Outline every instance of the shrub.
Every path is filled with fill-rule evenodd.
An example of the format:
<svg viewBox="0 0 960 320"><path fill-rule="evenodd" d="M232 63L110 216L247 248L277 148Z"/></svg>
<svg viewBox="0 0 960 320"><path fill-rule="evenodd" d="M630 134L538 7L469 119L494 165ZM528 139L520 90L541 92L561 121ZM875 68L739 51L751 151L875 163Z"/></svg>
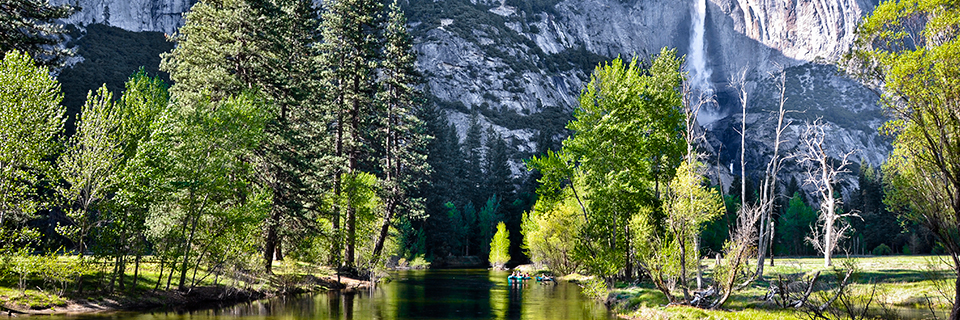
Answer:
<svg viewBox="0 0 960 320"><path fill-rule="evenodd" d="M606 282L598 277L592 277L582 281L581 284L583 288L583 293L587 296L593 299L598 300L605 300L609 293Z"/></svg>
<svg viewBox="0 0 960 320"><path fill-rule="evenodd" d="M414 259L409 261L409 267L412 269L425 269L429 268L431 263L425 259L423 255L422 254L417 256Z"/></svg>
<svg viewBox="0 0 960 320"><path fill-rule="evenodd" d="M885 244L881 244L872 250L873 255L878 256L884 255L888 255L892 254L892 251L890 247Z"/></svg>
<svg viewBox="0 0 960 320"><path fill-rule="evenodd" d="M901 253L905 255L911 255L913 254L911 249L908 245L904 245L902 248L902 249Z"/></svg>

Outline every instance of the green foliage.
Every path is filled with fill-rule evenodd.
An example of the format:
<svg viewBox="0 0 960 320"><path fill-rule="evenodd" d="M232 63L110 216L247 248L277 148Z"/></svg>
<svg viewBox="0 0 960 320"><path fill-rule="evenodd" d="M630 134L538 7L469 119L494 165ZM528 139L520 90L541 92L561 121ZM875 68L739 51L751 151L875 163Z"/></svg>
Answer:
<svg viewBox="0 0 960 320"><path fill-rule="evenodd" d="M36 195L46 179L54 174L48 159L57 151L58 141L64 122L64 109L60 105L62 98L59 85L49 74L49 70L44 67L36 67L29 55L17 50L7 51L0 64L0 114L4 114L0 119L0 231L6 231L9 223L18 223L23 222L34 214L43 203ZM7 243L0 243L1 247Z"/></svg>
<svg viewBox="0 0 960 320"><path fill-rule="evenodd" d="M87 266L84 265L84 260L74 258L69 256L61 258L60 250L54 250L42 255L36 256L36 267L45 284L51 285L56 291L56 296L63 296L67 290L68 286L82 274Z"/></svg>
<svg viewBox="0 0 960 320"><path fill-rule="evenodd" d="M149 75L153 75L166 82L170 80L166 72L159 72L160 54L174 48L174 43L166 41L163 32L133 32L101 24L92 24L84 27L85 31L74 30L70 35L76 39L70 44L76 46L77 55L84 57L82 61L62 70L57 78L62 84L64 97L63 104L66 108L68 115L76 115L84 104L88 92L97 90L101 85L105 85L110 92L119 93L125 89L125 83L131 74L141 69ZM68 122L66 131L73 132L73 127Z"/></svg>
<svg viewBox="0 0 960 320"><path fill-rule="evenodd" d="M528 162L528 169L537 169L543 175L538 193L543 201L557 201L562 189L569 188L579 205L585 219L577 236L582 240L574 248L576 257L588 272L604 277L613 276L627 267L627 252L631 251L631 238L625 230L636 215L648 215L647 221L653 223L653 231L662 231L661 195L666 191L661 187L673 178L687 144L683 138L684 121L679 90L682 80L679 70L682 61L672 51L664 49L656 59L645 69L635 57L629 64L620 59L598 66L580 97L580 104L575 113L576 120L570 122L567 127L574 134L564 142L561 152L548 152L545 156L535 157Z"/></svg>
<svg viewBox="0 0 960 320"><path fill-rule="evenodd" d="M3 256L4 264L9 272L17 279L17 287L23 295L27 286L27 281L30 277L39 272L42 264L38 262L37 256L33 255L30 248L26 247L22 247L12 252L12 254Z"/></svg>
<svg viewBox="0 0 960 320"><path fill-rule="evenodd" d="M268 186L272 195L270 214L264 217L263 268L270 273L277 247L285 236L298 237L318 224L318 211L309 211L304 208L324 208L322 192L328 189L331 181L338 180L344 171L335 171L343 158L332 158L322 153L327 145L326 127L318 99L321 97L317 56L319 37L317 10L310 1L277 1L211 0L198 2L185 17L185 23L173 40L177 42L176 48L162 57L161 69L170 73L175 85L169 89L174 100L191 108L204 109L207 102L215 103L243 95L244 91L255 90L265 103L258 104L266 118L263 127L263 137L246 160L257 163L260 174L254 177L259 185Z"/></svg>
<svg viewBox="0 0 960 320"><path fill-rule="evenodd" d="M960 165L960 119L956 107L960 99L960 83L954 75L960 73L960 39L955 31L960 25L960 9L954 1L940 0L905 0L883 2L865 19L858 29L856 42L844 61L847 71L859 77L863 81L887 93L883 98L884 107L895 117L881 128L881 132L893 136L894 150L882 168L885 186L884 204L907 219L924 225L936 235L948 252L955 255L960 251L960 205ZM960 304L960 300L954 300L954 310ZM955 260L954 269L960 270Z"/></svg>
<svg viewBox="0 0 960 320"><path fill-rule="evenodd" d="M844 62L848 72L857 76L862 81L886 93L883 98L884 107L895 117L881 128L881 132L893 136L894 150L883 167L885 189L884 204L910 221L922 224L934 233L951 255L960 254L960 187L960 117L957 113L957 105L960 101L960 83L955 75L960 73L960 38L955 31L960 27L960 7L953 0L903 0L883 2L859 26L855 42ZM960 306L960 295L953 301L954 311ZM953 269L960 270L955 259Z"/></svg>
<svg viewBox="0 0 960 320"><path fill-rule="evenodd" d="M586 296L596 300L605 300L609 294L607 283L603 280L597 277L591 277L581 281L582 291Z"/></svg>
<svg viewBox="0 0 960 320"><path fill-rule="evenodd" d="M697 269L700 254L695 245L705 224L721 215L724 209L720 196L716 189L703 187L704 178L702 171L706 169L701 163L684 161L677 170L677 174L667 187L666 198L663 209L667 215L663 221L653 221L650 214L641 213L632 218L630 227L636 237L637 259L650 275L655 285L672 301L671 284L676 279L680 279L679 287L687 289L686 280L692 278ZM662 227L664 231L658 231Z"/></svg>
<svg viewBox="0 0 960 320"><path fill-rule="evenodd" d="M419 255L409 262L409 264L410 268L417 269L424 269L429 268L430 264L430 262L425 259L423 255Z"/></svg>
<svg viewBox="0 0 960 320"><path fill-rule="evenodd" d="M876 256L886 255L890 255L893 253L891 248L885 244L880 244L872 250L872 254Z"/></svg>
<svg viewBox="0 0 960 320"><path fill-rule="evenodd" d="M584 225L584 217L571 189L567 188L563 191L565 195L559 201L554 203L545 200L537 201L532 211L523 215L521 230L523 237L523 248L532 261L543 264L549 269L558 274L564 275L576 272L581 269L581 262L574 255L574 250L580 240L579 235Z"/></svg>
<svg viewBox="0 0 960 320"><path fill-rule="evenodd" d="M502 269L506 263L510 260L509 250L510 244L509 235L506 229L506 225L502 222L500 222L496 226L497 230L490 243L490 248L489 261L494 268Z"/></svg>
<svg viewBox="0 0 960 320"><path fill-rule="evenodd" d="M812 253L812 249L807 241L804 240L808 235L811 225L817 221L817 214L816 210L805 203L802 198L801 193L797 190L790 199L786 210L779 218L777 225L777 235L781 245L779 254L786 255L807 255Z"/></svg>
<svg viewBox="0 0 960 320"><path fill-rule="evenodd" d="M167 110L154 139L148 146L152 164L164 172L159 186L164 195L152 209L147 220L151 240L168 244L158 249L170 256L184 257L181 265L179 287L184 288L187 263L192 254L204 255L193 247L206 248L214 259L225 259L230 256L225 250L250 249L244 242L231 243L229 239L251 240L251 233L256 235L255 221L262 219L265 214L264 203L269 203L269 197L252 184L254 164L244 159L249 159L263 138L267 116L264 110L262 98L251 92L217 102L202 99L198 106L178 105Z"/></svg>
<svg viewBox="0 0 960 320"><path fill-rule="evenodd" d="M77 132L71 137L67 149L61 156L58 162L58 166L61 176L69 186L58 190L67 203L67 215L70 219L71 224L58 226L58 232L74 241L83 256L87 248L86 236L106 218L98 213L105 210L106 199L117 183L117 173L120 168L123 154L119 132L121 118L118 109L112 101L112 95L104 85L95 94L91 92L81 112L81 116L77 123Z"/></svg>
<svg viewBox="0 0 960 320"><path fill-rule="evenodd" d="M904 245L902 248L901 253L905 255L911 255L913 254L911 249L908 245Z"/></svg>
<svg viewBox="0 0 960 320"><path fill-rule="evenodd" d="M730 227L735 223L737 210L740 204L739 197L724 194L723 199L725 214L718 218L706 224L701 234L702 243L701 244L701 251L707 255L712 255L721 252L725 243L729 237ZM719 193L721 186L715 186Z"/></svg>
<svg viewBox="0 0 960 320"><path fill-rule="evenodd" d="M54 6L47 1L37 0L21 0L19 1L4 1L3 8L0 12L0 58L10 51L26 52L40 64L50 66L59 66L65 57L70 55L69 51L58 46L63 39L63 32L62 25L57 20L66 18L72 15L77 8L66 4Z"/></svg>
<svg viewBox="0 0 960 320"><path fill-rule="evenodd" d="M494 238L496 228L498 222L502 222L503 218L500 212L500 198L495 194L489 198L481 209L477 212L476 225L478 230L475 234L480 245L479 256L492 255L493 248L490 239ZM506 249L509 249L509 243L508 241Z"/></svg>

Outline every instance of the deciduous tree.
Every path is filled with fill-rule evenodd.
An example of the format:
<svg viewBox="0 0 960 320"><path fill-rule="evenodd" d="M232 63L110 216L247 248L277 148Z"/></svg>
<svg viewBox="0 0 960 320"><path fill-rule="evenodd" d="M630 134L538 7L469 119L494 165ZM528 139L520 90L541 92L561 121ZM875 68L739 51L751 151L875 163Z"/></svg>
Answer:
<svg viewBox="0 0 960 320"><path fill-rule="evenodd" d="M5 115L0 118L0 231L5 232L9 224L23 222L34 214L43 202L37 195L37 190L53 173L53 167L47 160L57 149L58 139L63 127L65 110L60 104L62 97L59 84L50 76L48 68L35 66L29 55L18 50L7 51L0 64L0 114Z"/></svg>
<svg viewBox="0 0 960 320"><path fill-rule="evenodd" d="M907 218L922 223L936 235L951 256L955 270L960 273L960 85L956 76L960 71L960 39L956 30L960 29L960 3L947 0L902 0L882 2L858 29L856 42L846 62L847 70L883 92L883 104L895 119L883 126L883 132L894 136L894 150L884 167L885 180L890 186L885 203L889 205L907 207ZM960 278L955 282L956 292L950 318L960 320Z"/></svg>

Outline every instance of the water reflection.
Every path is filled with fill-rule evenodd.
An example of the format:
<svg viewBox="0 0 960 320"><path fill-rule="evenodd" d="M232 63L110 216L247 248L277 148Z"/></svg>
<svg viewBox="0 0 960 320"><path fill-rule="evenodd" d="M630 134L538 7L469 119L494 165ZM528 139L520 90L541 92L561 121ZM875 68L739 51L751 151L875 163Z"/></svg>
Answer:
<svg viewBox="0 0 960 320"><path fill-rule="evenodd" d="M221 308L187 312L119 313L107 315L94 315L63 317L74 319L159 320L198 320L236 318L274 320L329 319L381 319L385 320L402 319L612 319L604 307L583 296L578 287L572 284L538 284L534 279L513 284L507 281L508 273L483 270L430 270L401 272L394 274L394 281L381 286L375 290L353 295L326 293L272 299Z"/></svg>
<svg viewBox="0 0 960 320"><path fill-rule="evenodd" d="M228 318L261 319L266 320L381 319L385 320L410 319L613 319L604 307L583 296L578 287L567 283L550 283L540 284L532 280L515 283L507 282L508 273L483 270L431 270L402 272L393 275L395 280L374 290L354 295L344 295L336 293L324 293L272 299L220 308L185 312L121 313L73 316L56 316L51 318L68 320L218 320ZM924 319L931 317L928 310L904 308L895 310L901 318Z"/></svg>

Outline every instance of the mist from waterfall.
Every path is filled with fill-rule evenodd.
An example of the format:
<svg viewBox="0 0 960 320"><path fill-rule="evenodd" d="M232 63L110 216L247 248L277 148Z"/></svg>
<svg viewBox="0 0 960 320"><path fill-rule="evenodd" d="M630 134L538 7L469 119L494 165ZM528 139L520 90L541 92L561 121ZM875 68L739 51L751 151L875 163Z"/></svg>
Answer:
<svg viewBox="0 0 960 320"><path fill-rule="evenodd" d="M698 103L704 99L709 99L713 97L714 93L714 89L710 81L712 70L707 66L705 47L705 38L706 0L694 0L695 4L691 13L692 17L692 28L689 51L687 57L687 64L689 75L690 88L695 101L690 101L693 103ZM720 116L715 103L710 103L703 106L698 117L698 122L703 125L719 120Z"/></svg>

